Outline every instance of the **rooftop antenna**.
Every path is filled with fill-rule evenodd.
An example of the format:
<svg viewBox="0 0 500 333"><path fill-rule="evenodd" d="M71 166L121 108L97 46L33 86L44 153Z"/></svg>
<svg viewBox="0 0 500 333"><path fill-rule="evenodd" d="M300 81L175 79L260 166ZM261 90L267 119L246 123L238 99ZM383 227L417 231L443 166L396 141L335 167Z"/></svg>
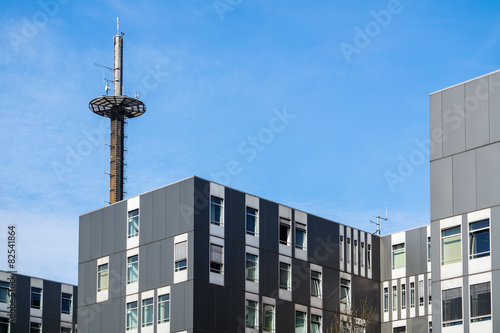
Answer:
<svg viewBox="0 0 500 333"><path fill-rule="evenodd" d="M380 216L378 216L376 217L377 221L373 221L370 214L370 222L377 225L377 230L372 234L376 234L380 235L381 233L381 220L389 221L388 220L388 216L387 207L386 210L385 218Z"/></svg>
<svg viewBox="0 0 500 333"><path fill-rule="evenodd" d="M140 116L145 113L146 109L145 104L137 99L123 95L123 36L119 32L119 18L117 18L117 34L114 38L114 65L112 69L114 75L113 82L113 95L104 95L96 98L89 102L89 106L90 110L100 116L110 118L111 122L110 161L110 171L109 175L110 179L110 204L123 200L124 190L124 168L125 162L124 158L125 144L125 123L128 118L134 118Z"/></svg>

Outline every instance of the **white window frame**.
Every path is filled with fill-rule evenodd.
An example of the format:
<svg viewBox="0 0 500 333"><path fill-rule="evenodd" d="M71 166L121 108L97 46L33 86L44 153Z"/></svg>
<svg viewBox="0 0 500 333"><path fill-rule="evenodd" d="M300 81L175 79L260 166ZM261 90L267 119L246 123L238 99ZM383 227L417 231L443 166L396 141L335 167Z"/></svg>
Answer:
<svg viewBox="0 0 500 333"><path fill-rule="evenodd" d="M290 291L291 289L291 265L290 263L280 262L280 268L279 283L279 287L280 289ZM287 285L285 286L281 284L282 280L281 278L283 273L286 273L287 277Z"/></svg>
<svg viewBox="0 0 500 333"><path fill-rule="evenodd" d="M490 256L491 254L491 222L489 218L485 219L483 219L478 221L474 221L469 223L469 258L472 260ZM488 251L480 253L472 253L473 249L473 238L476 234L487 231L488 231L488 237L489 247ZM486 221L488 221L488 226L479 228L474 230L472 230L473 225L477 225L477 224L485 222Z"/></svg>
<svg viewBox="0 0 500 333"><path fill-rule="evenodd" d="M129 284L138 283L139 277L139 256L140 255L137 254L127 257L127 284ZM132 271L134 267L138 268L136 270L137 272L134 280L133 278L130 273L132 268ZM134 258L137 260L133 261L130 260Z"/></svg>
<svg viewBox="0 0 500 333"><path fill-rule="evenodd" d="M251 300L247 299L245 301L245 327L259 331L259 302L255 300ZM253 311L254 317L254 322L252 323L249 322L250 315L250 311ZM251 302L252 304L249 303Z"/></svg>
<svg viewBox="0 0 500 333"><path fill-rule="evenodd" d="M222 245L211 243L210 246L210 272L212 273L219 274L223 275L224 269L224 248ZM220 265L220 267L217 267L212 265Z"/></svg>
<svg viewBox="0 0 500 333"><path fill-rule="evenodd" d="M170 302L170 293L166 293L164 294L158 295L157 316L158 320L158 324L166 323L170 322L170 311L171 307ZM163 318L163 316L161 316L161 310L164 305L166 304L168 311L166 311L166 318ZM165 297L167 299L161 299Z"/></svg>
<svg viewBox="0 0 500 333"><path fill-rule="evenodd" d="M133 330L137 330L139 325L138 310L138 301L134 301L126 303L126 314L125 318L126 324L125 324L127 332L128 331ZM129 316L133 316L133 312L135 312L136 319L136 323L134 327L134 325L129 325ZM134 306L133 308L134 304L135 302L135 308ZM134 317L130 318L130 319L134 319L132 318Z"/></svg>
<svg viewBox="0 0 500 333"><path fill-rule="evenodd" d="M247 206L246 207L246 217L245 230L246 234L251 236L258 237L259 231L259 211L258 209ZM249 229L249 218L253 218L255 222L254 229L253 231ZM251 210L254 212L249 212L249 210Z"/></svg>
<svg viewBox="0 0 500 333"><path fill-rule="evenodd" d="M139 208L131 210L129 212L128 210L127 235L128 238L137 237L139 236L140 225L139 214ZM132 233L131 232L132 226L134 225L134 221L137 221L136 226L136 231ZM138 214L133 214L136 212Z"/></svg>
<svg viewBox="0 0 500 333"><path fill-rule="evenodd" d="M291 246L291 220L283 217L280 217L279 230L279 243L282 245L287 246ZM287 237L286 242L281 236L282 232L282 228L286 228L286 235Z"/></svg>
<svg viewBox="0 0 500 333"><path fill-rule="evenodd" d="M180 272L188 269L188 242L186 238L186 240L180 241L174 244L174 272ZM185 247L185 254L186 255L182 256L178 253L180 249L180 245ZM183 260L186 263L182 264Z"/></svg>
<svg viewBox="0 0 500 333"><path fill-rule="evenodd" d="M141 319L142 323L141 327L146 327L153 326L154 322L154 298L150 297L150 298L143 299L141 303L142 305L142 314ZM146 316L146 312L151 312L152 316L151 321L147 322L145 320ZM150 304L145 304L147 302Z"/></svg>
<svg viewBox="0 0 500 333"><path fill-rule="evenodd" d="M245 277L246 281L252 282L254 283L258 283L259 273L259 256L255 254L247 252L245 254ZM248 264L249 262L254 264L253 268L255 269L255 279L249 279L249 278L248 274L249 270ZM253 256L254 258L256 260L252 260L253 258L249 259L248 256Z"/></svg>
<svg viewBox="0 0 500 333"><path fill-rule="evenodd" d="M211 195L210 198L210 224L221 227L225 226L224 225L224 198L216 197L218 196ZM214 210L215 205L216 206L220 207L220 212L219 221L216 221L218 220L212 218L212 213ZM212 199L216 199L221 201L219 202L215 202L217 201Z"/></svg>
<svg viewBox="0 0 500 333"><path fill-rule="evenodd" d="M295 224L295 248L301 250L306 251L307 249L307 225L296 221ZM298 232L303 234L303 240L302 244L298 244L297 241Z"/></svg>

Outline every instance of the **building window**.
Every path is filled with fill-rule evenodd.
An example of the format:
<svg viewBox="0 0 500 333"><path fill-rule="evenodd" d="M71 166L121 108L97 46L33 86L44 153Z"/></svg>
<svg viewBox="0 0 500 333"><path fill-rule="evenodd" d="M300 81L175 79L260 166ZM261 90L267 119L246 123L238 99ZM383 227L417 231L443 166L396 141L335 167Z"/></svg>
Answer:
<svg viewBox="0 0 500 333"><path fill-rule="evenodd" d="M61 327L61 333L71 333L72 331L72 329L67 327Z"/></svg>
<svg viewBox="0 0 500 333"><path fill-rule="evenodd" d="M428 304L432 304L432 284L431 279L428 279Z"/></svg>
<svg viewBox="0 0 500 333"><path fill-rule="evenodd" d="M368 244L367 247L367 257L368 265L368 269L371 269L371 258L372 260L371 253L371 244Z"/></svg>
<svg viewBox="0 0 500 333"><path fill-rule="evenodd" d="M9 333L9 320L8 318L4 318L0 317L0 333Z"/></svg>
<svg viewBox="0 0 500 333"><path fill-rule="evenodd" d="M322 298L322 290L321 277L321 273L316 271L311 271L311 296L319 298Z"/></svg>
<svg viewBox="0 0 500 333"><path fill-rule="evenodd" d="M405 245L406 244L402 243L401 244L397 244L392 246L392 250L393 268L394 269L404 268L405 266Z"/></svg>
<svg viewBox="0 0 500 333"><path fill-rule="evenodd" d="M431 262L431 237L427 237L427 243L428 241L427 248L427 258L428 262Z"/></svg>
<svg viewBox="0 0 500 333"><path fill-rule="evenodd" d="M388 302L389 297L388 292L388 287L384 287L383 292L384 293L383 298L383 306L384 312L388 312L389 304L389 300Z"/></svg>
<svg viewBox="0 0 500 333"><path fill-rule="evenodd" d="M153 324L153 298L149 298L149 299L142 300L142 327L152 326Z"/></svg>
<svg viewBox="0 0 500 333"><path fill-rule="evenodd" d="M347 244L346 255L346 259L347 263L350 263L351 261L351 240L348 236L347 239Z"/></svg>
<svg viewBox="0 0 500 333"><path fill-rule="evenodd" d="M275 314L274 310L276 308L272 305L264 304L263 309L263 332L275 332Z"/></svg>
<svg viewBox="0 0 500 333"><path fill-rule="evenodd" d="M341 289L340 300L341 304L351 305L350 285L350 281L346 279L342 279L341 277Z"/></svg>
<svg viewBox="0 0 500 333"><path fill-rule="evenodd" d="M295 322L295 333L306 333L306 312L296 311Z"/></svg>
<svg viewBox="0 0 500 333"><path fill-rule="evenodd" d="M128 213L128 238L135 237L137 237L139 233L139 209L136 209L129 212Z"/></svg>
<svg viewBox="0 0 500 333"><path fill-rule="evenodd" d="M415 307L415 284L414 282L410 282L410 307L413 308Z"/></svg>
<svg viewBox="0 0 500 333"><path fill-rule="evenodd" d="M41 333L42 331L42 324L40 323L30 322L30 333Z"/></svg>
<svg viewBox="0 0 500 333"><path fill-rule="evenodd" d="M442 265L460 262L461 260L461 234L460 236L461 229L460 225L452 228L442 230Z"/></svg>
<svg viewBox="0 0 500 333"><path fill-rule="evenodd" d="M295 246L297 249L306 250L306 225L299 223L296 222L295 229Z"/></svg>
<svg viewBox="0 0 500 333"><path fill-rule="evenodd" d="M401 286L401 307L402 309L406 309L406 286L407 285L403 284Z"/></svg>
<svg viewBox="0 0 500 333"><path fill-rule="evenodd" d="M429 333L432 333L432 322L429 322Z"/></svg>
<svg viewBox="0 0 500 333"><path fill-rule="evenodd" d="M291 289L291 265L286 263L280 262L280 289L289 290Z"/></svg>
<svg viewBox="0 0 500 333"><path fill-rule="evenodd" d="M258 265L258 256L252 254L246 253L246 280L252 282L258 282L258 273L257 269Z"/></svg>
<svg viewBox="0 0 500 333"><path fill-rule="evenodd" d="M393 311L397 311L397 286L393 286L392 289L392 298L393 296L392 303L392 309Z"/></svg>
<svg viewBox="0 0 500 333"><path fill-rule="evenodd" d="M258 303L254 301L248 300L246 300L245 320L247 328L258 329Z"/></svg>
<svg viewBox="0 0 500 333"><path fill-rule="evenodd" d="M31 308L40 309L41 309L42 303L42 289L40 288L35 287L31 287Z"/></svg>
<svg viewBox="0 0 500 333"><path fill-rule="evenodd" d="M187 269L187 241L183 241L176 244L175 245L175 272L177 272L182 271Z"/></svg>
<svg viewBox="0 0 500 333"><path fill-rule="evenodd" d="M364 267L364 261L365 263L364 256L364 242L361 242L360 245L361 245L360 254L360 266L363 267Z"/></svg>
<svg viewBox="0 0 500 333"><path fill-rule="evenodd" d="M286 245L290 245L291 244L290 235L290 220L283 218L280 217L280 244Z"/></svg>
<svg viewBox="0 0 500 333"><path fill-rule="evenodd" d="M470 286L470 296L471 318L471 322L478 322L487 320L491 320L491 295L490 282L482 283Z"/></svg>
<svg viewBox="0 0 500 333"><path fill-rule="evenodd" d="M162 295L158 296L158 322L159 324L169 322L170 314L170 294L164 294L166 295Z"/></svg>
<svg viewBox="0 0 500 333"><path fill-rule="evenodd" d="M354 251L353 255L353 259L354 265L357 265L357 256L358 258L357 250L358 244L357 240L354 240L354 244L353 251Z"/></svg>
<svg viewBox="0 0 500 333"><path fill-rule="evenodd" d="M211 244L210 261L210 272L220 274L224 273L223 272L223 247L219 245L213 244Z"/></svg>
<svg viewBox="0 0 500 333"><path fill-rule="evenodd" d="M246 207L246 234L257 237L258 235L258 210L252 208Z"/></svg>
<svg viewBox="0 0 500 333"><path fill-rule="evenodd" d="M217 226L223 226L223 199L212 196L211 195L210 216L210 223Z"/></svg>
<svg viewBox="0 0 500 333"><path fill-rule="evenodd" d="M419 305L419 306L423 306L424 304L424 281L422 280L420 280L418 286Z"/></svg>
<svg viewBox="0 0 500 333"><path fill-rule="evenodd" d="M98 266L98 292L103 291L108 289L108 265L107 263Z"/></svg>
<svg viewBox="0 0 500 333"><path fill-rule="evenodd" d="M127 260L127 284L136 283L138 282L138 277L139 273L138 266L138 255L133 255L135 256L128 257Z"/></svg>
<svg viewBox="0 0 500 333"><path fill-rule="evenodd" d="M400 327L394 327L393 329L393 333L405 333L406 331L406 326L402 326Z"/></svg>
<svg viewBox="0 0 500 333"><path fill-rule="evenodd" d="M321 327L322 321L322 317L318 315L315 315L311 314L311 333L322 333Z"/></svg>
<svg viewBox="0 0 500 333"><path fill-rule="evenodd" d="M137 301L127 303L126 325L126 330L130 330L137 329L138 325L138 316Z"/></svg>
<svg viewBox="0 0 500 333"><path fill-rule="evenodd" d="M340 250L339 257L340 255L340 260L343 261L344 259L344 236L342 235L340 235L340 242L339 246Z"/></svg>
<svg viewBox="0 0 500 333"><path fill-rule="evenodd" d="M462 287L457 287L459 288L455 288L442 291L442 295L443 327L449 326L460 325L462 324Z"/></svg>
<svg viewBox="0 0 500 333"><path fill-rule="evenodd" d="M490 232L489 221L487 218L486 220L470 223L469 227L470 229L469 239L470 241L470 259L474 259L479 258L490 256Z"/></svg>
<svg viewBox="0 0 500 333"><path fill-rule="evenodd" d="M9 303L9 295L8 297L9 291L9 282L0 281L0 303Z"/></svg>
<svg viewBox="0 0 500 333"><path fill-rule="evenodd" d="M61 310L62 313L67 314L71 314L71 308L72 298L72 294L62 293Z"/></svg>

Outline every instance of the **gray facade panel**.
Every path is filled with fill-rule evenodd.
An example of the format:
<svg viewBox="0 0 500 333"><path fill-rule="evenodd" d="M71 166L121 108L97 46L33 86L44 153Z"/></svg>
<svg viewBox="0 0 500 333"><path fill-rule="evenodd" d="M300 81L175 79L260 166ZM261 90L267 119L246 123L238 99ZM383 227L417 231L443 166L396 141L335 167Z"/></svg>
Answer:
<svg viewBox="0 0 500 333"><path fill-rule="evenodd" d="M490 120L489 124L490 128L490 142L495 142L500 141L500 73L495 73L488 76L489 96L489 110Z"/></svg>
<svg viewBox="0 0 500 333"><path fill-rule="evenodd" d="M194 217L195 230L204 232L209 234L209 223L206 221L209 221L209 207L210 187L210 183L205 180L194 177Z"/></svg>
<svg viewBox="0 0 500 333"><path fill-rule="evenodd" d="M114 216L114 207L110 206L112 207L107 207L102 210L103 214L102 225L102 231L104 236L102 240L103 241L102 248L102 253L98 256L105 256L110 254L114 252L115 248L114 242L115 238L114 227L115 229L114 223L115 225Z"/></svg>
<svg viewBox="0 0 500 333"><path fill-rule="evenodd" d="M102 329L101 325L102 311L102 306L99 302L98 304L92 304L89 308L90 313L89 314L89 332L104 332Z"/></svg>
<svg viewBox="0 0 500 333"><path fill-rule="evenodd" d="M145 245L140 247L140 250L138 258L139 262L139 292L147 291L148 290L147 285L147 279L149 274L148 267L148 262L147 257L148 259L149 246Z"/></svg>
<svg viewBox="0 0 500 333"><path fill-rule="evenodd" d="M420 228L418 229L413 229L406 232L406 247L405 251L406 257L406 275L416 275L422 272L421 267L421 247L422 241L421 236L421 232Z"/></svg>
<svg viewBox="0 0 500 333"><path fill-rule="evenodd" d="M152 193L153 198L152 199L153 206L152 207L152 222L153 220L152 229L153 234L152 237L152 241L157 241L162 239L166 237L166 192L166 188L162 188L157 190Z"/></svg>
<svg viewBox="0 0 500 333"><path fill-rule="evenodd" d="M279 258L277 253L264 250L260 248L259 257L259 280L260 294L268 297L277 298L278 292L278 276Z"/></svg>
<svg viewBox="0 0 500 333"><path fill-rule="evenodd" d="M496 143L477 149L476 154L477 166L476 164L477 176L477 209L481 209L497 205L500 201L500 173L497 171L500 170L500 144Z"/></svg>
<svg viewBox="0 0 500 333"><path fill-rule="evenodd" d="M383 255L380 256L380 277L381 281L386 281L392 279L392 265L391 261L392 255L391 236L380 237L380 251Z"/></svg>
<svg viewBox="0 0 500 333"><path fill-rule="evenodd" d="M491 242L491 259L492 269L495 270L500 269L500 242L496 241L500 239L500 206L496 206L491 209L490 234L490 239L494 241ZM500 307L499 310L500 312Z"/></svg>
<svg viewBox="0 0 500 333"><path fill-rule="evenodd" d="M434 276L432 280L439 280L441 267L440 247L441 237L441 233L440 226L439 222L431 222L431 243L432 241L431 250L431 271Z"/></svg>
<svg viewBox="0 0 500 333"><path fill-rule="evenodd" d="M430 159L431 161L442 157L443 150L442 145L441 135L442 131L442 93L441 92L430 95L429 101L430 109L430 114L429 119L430 127L429 131L430 135L431 146L434 149L430 149Z"/></svg>
<svg viewBox="0 0 500 333"><path fill-rule="evenodd" d="M80 307L78 313L78 332L81 333L89 333L89 322L90 306L86 306L84 307Z"/></svg>
<svg viewBox="0 0 500 333"><path fill-rule="evenodd" d="M259 237L260 239L260 248L265 250L272 251L277 253L279 250L278 236L279 224L278 220L279 218L278 204L262 199L260 199L259 223L260 233Z"/></svg>
<svg viewBox="0 0 500 333"><path fill-rule="evenodd" d="M160 260L161 254L161 247L160 242L155 242L147 245L147 257L142 256L142 261L147 261L147 273L141 272L142 276L145 276L146 283L145 290L149 290L160 287L160 265L167 265L172 261L166 261L164 262Z"/></svg>
<svg viewBox="0 0 500 333"><path fill-rule="evenodd" d="M435 281L435 277L432 281L432 297L433 295L432 304L432 315L433 331L436 327L436 331L440 331L442 319L441 316L441 302L442 298L441 291L441 284L439 280Z"/></svg>
<svg viewBox="0 0 500 333"><path fill-rule="evenodd" d="M500 288L494 286L499 286L500 284L500 271L496 270L495 269L492 273L491 297L492 299L492 317L497 319L500 315ZM493 332L500 332L500 320L496 319L498 320L493 320Z"/></svg>
<svg viewBox="0 0 500 333"><path fill-rule="evenodd" d="M180 234L179 228L180 218L180 209L186 210L186 207L181 207L179 199L180 187L180 183L176 183L166 187L166 194L167 198L166 205L166 218L165 222L166 232L166 237L171 237Z"/></svg>
<svg viewBox="0 0 500 333"><path fill-rule="evenodd" d="M457 215L476 210L476 155L475 150L470 151L459 154L453 156L453 204L454 210L453 215Z"/></svg>
<svg viewBox="0 0 500 333"><path fill-rule="evenodd" d="M323 302L323 308L329 311L335 312L339 312L340 292L340 275L338 270L331 269L323 267L323 295L324 293Z"/></svg>
<svg viewBox="0 0 500 333"><path fill-rule="evenodd" d="M104 303L103 303L102 307L103 313L102 317L103 319L101 323L102 328L102 332L111 333L118 333L123 332L124 327L120 329L120 323L124 323L124 317L123 315L124 311L124 307L121 307L121 303L119 298L116 298Z"/></svg>
<svg viewBox="0 0 500 333"><path fill-rule="evenodd" d="M230 288L234 288L244 290L245 288L245 244L233 242L226 239L224 249L224 283L226 287ZM205 256L207 262L209 257Z"/></svg>
<svg viewBox="0 0 500 333"><path fill-rule="evenodd" d="M153 234L153 195L151 191L147 193L140 196L139 221L139 244L142 245L152 242Z"/></svg>
<svg viewBox="0 0 500 333"><path fill-rule="evenodd" d="M78 292L78 306L83 306L84 304L86 285L86 275L85 270L86 264L84 263L80 263L78 269L78 279L79 283Z"/></svg>
<svg viewBox="0 0 500 333"><path fill-rule="evenodd" d="M430 187L431 193L431 221L440 219L451 216L453 215L452 188L452 157L442 159L431 162L430 167L430 174L431 182Z"/></svg>
<svg viewBox="0 0 500 333"><path fill-rule="evenodd" d="M292 259L292 302L308 306L310 305L310 268L308 263L302 260Z"/></svg>
<svg viewBox="0 0 500 333"><path fill-rule="evenodd" d="M85 293L83 303L85 305L94 303L96 302L96 298L97 272L96 261L92 261L85 263Z"/></svg>
<svg viewBox="0 0 500 333"><path fill-rule="evenodd" d="M44 280L43 283L43 295L42 299L43 303L42 305L43 313L43 319L49 321L53 321L57 326L57 330L59 330L60 321L61 315L61 284L55 282ZM52 330L47 327L48 331Z"/></svg>
<svg viewBox="0 0 500 333"><path fill-rule="evenodd" d="M245 199L245 194L241 192L226 188L225 191L225 204L224 206L225 220L227 223L225 225L225 238L228 240L237 241L235 242L245 243L246 226L245 225L246 214Z"/></svg>
<svg viewBox="0 0 500 333"><path fill-rule="evenodd" d="M448 156L465 150L465 109L464 105L465 97L465 92L464 85L462 84L446 90L442 92L443 114L443 136L447 138L443 142L443 156Z"/></svg>
<svg viewBox="0 0 500 333"><path fill-rule="evenodd" d="M127 232L127 201L121 201L121 202L114 204L114 209L115 231L115 240L114 242L115 252L123 251L126 250Z"/></svg>
<svg viewBox="0 0 500 333"><path fill-rule="evenodd" d="M125 265L124 256L125 258L125 252L121 252L109 256L109 283L108 294L110 299L115 298L122 296L126 294L126 278L123 274ZM96 292L95 288L92 293Z"/></svg>
<svg viewBox="0 0 500 333"><path fill-rule="evenodd" d="M185 180L180 183L179 196L180 207L178 207L180 217L179 224L179 233L183 233L188 232L194 230L193 212L194 202L194 177L189 179Z"/></svg>
<svg viewBox="0 0 500 333"><path fill-rule="evenodd" d="M420 228L420 237L421 241L420 252L420 272L427 272L428 270L428 241L427 226L423 226L425 227Z"/></svg>
<svg viewBox="0 0 500 333"><path fill-rule="evenodd" d="M160 278L159 282L160 286L164 286L169 285L173 283L173 278L174 256L174 238L168 238L160 241L160 264L159 266L160 270Z"/></svg>
<svg viewBox="0 0 500 333"><path fill-rule="evenodd" d="M488 86L488 80L481 78L466 83L465 86L466 136L466 149L472 149L489 143L489 119Z"/></svg>
<svg viewBox="0 0 500 333"><path fill-rule="evenodd" d="M172 304L171 309L171 332L181 331L193 327L192 322L192 309L193 305L192 290L193 286L192 282L182 282L184 283L175 284L171 286L171 300Z"/></svg>
<svg viewBox="0 0 500 333"><path fill-rule="evenodd" d="M424 317L420 317L409 319L407 323L407 332L410 333L428 332L428 318L429 317L425 316ZM440 331L437 327L435 331L434 329L433 332L438 332Z"/></svg>
<svg viewBox="0 0 500 333"><path fill-rule="evenodd" d="M80 216L79 229L79 262L83 262L90 259L90 242L91 238L90 229L90 214Z"/></svg>
<svg viewBox="0 0 500 333"><path fill-rule="evenodd" d="M91 235L90 240L90 258L95 259L102 256L102 241L103 243L102 235L103 227L102 229L103 210L98 210L90 213L90 231Z"/></svg>
<svg viewBox="0 0 500 333"><path fill-rule="evenodd" d="M309 262L319 265L329 267L335 269L339 269L339 228L340 228L339 224L328 221L312 215L308 215L307 237L308 257Z"/></svg>

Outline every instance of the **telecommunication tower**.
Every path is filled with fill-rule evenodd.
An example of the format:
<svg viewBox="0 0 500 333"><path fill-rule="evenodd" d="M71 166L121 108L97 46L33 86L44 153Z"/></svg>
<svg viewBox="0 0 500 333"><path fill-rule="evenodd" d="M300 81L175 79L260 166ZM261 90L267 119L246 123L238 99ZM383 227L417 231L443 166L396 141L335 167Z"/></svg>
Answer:
<svg viewBox="0 0 500 333"><path fill-rule="evenodd" d="M119 30L119 20L117 17L117 34L114 38L114 55L113 80L113 95L107 95L107 87L105 95L98 97L89 102L89 106L90 110L100 116L110 118L111 122L110 157L110 198L109 203L111 204L123 200L124 190L124 177L125 125L126 119L138 117L145 113L146 107L144 103L138 100L137 96L133 98L123 95L123 37Z"/></svg>

